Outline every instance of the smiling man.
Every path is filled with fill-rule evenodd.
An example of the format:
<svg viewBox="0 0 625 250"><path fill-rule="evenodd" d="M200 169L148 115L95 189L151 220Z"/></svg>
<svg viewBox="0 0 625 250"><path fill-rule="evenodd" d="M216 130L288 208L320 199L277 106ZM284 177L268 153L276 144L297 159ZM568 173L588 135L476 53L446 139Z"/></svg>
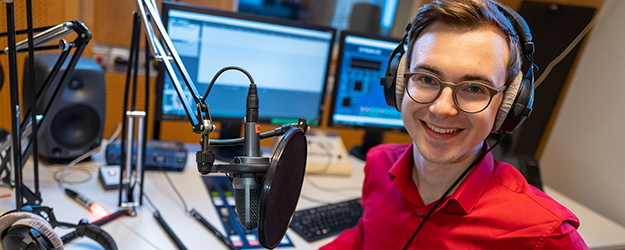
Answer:
<svg viewBox="0 0 625 250"><path fill-rule="evenodd" d="M516 92L519 87L511 87L516 80L520 83L522 55L518 34L509 18L491 1L477 0L449 0L432 2L419 9L408 35L408 50L401 75L406 81L399 107L405 127L414 142L407 145L381 145L370 150L367 156L362 198L364 214L355 228L346 231L322 249L584 249L588 248L576 230L580 222L575 215L542 192L528 184L524 178L513 166L493 159L486 138L491 132L500 132L499 111L507 90Z"/></svg>

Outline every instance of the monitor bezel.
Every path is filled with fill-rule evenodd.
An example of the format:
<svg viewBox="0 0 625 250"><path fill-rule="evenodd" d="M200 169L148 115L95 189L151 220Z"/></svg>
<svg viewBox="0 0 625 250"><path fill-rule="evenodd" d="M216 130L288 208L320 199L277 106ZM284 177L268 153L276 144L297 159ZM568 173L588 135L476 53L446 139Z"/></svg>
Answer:
<svg viewBox="0 0 625 250"><path fill-rule="evenodd" d="M323 120L323 113L325 106L325 98L327 94L327 86L330 73L332 58L337 31L335 28L299 22L290 20L237 12L233 12L185 3L164 1L161 10L161 14L164 27L168 28L169 14L169 10L178 10L238 19L286 26L326 32L331 33L330 44L326 64L324 80L320 94L320 102L316 118L312 120L307 120L308 124L320 124ZM185 115L163 114L162 106L165 77L165 67L160 63L157 69L158 75L156 80L155 119L155 128L160 128L161 121L187 121L190 119ZM223 122L242 122L244 117L239 118L212 116L212 121ZM260 123L271 123L272 117L260 117ZM297 116L292 118L297 121ZM195 114L195 109L192 113ZM155 134L159 133L155 131Z"/></svg>
<svg viewBox="0 0 625 250"><path fill-rule="evenodd" d="M351 128L373 130L380 130L402 132L406 131L404 126L384 126L351 124L339 123L335 123L333 119L335 111L335 106L337 102L337 97L342 67L342 63L344 54L345 40L347 36L353 36L371 39L393 42L397 43L399 45L401 39L370 34L352 31L341 31L340 37L338 41L339 44L338 55L336 63L333 88L330 103L330 109L328 113L327 121L328 127L341 128ZM378 87L383 88L383 85Z"/></svg>

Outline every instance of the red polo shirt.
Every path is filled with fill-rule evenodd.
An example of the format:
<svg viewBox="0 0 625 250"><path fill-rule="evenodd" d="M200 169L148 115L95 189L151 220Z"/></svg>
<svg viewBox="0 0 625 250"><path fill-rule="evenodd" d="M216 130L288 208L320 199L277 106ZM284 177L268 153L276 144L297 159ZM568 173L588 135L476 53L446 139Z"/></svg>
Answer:
<svg viewBox="0 0 625 250"><path fill-rule="evenodd" d="M428 218L408 249L588 249L578 232L579 221L574 214L539 190L528 184L522 175L511 164L495 161L489 152L460 184L456 191L442 202L432 215ZM336 240L321 248L325 250L334 249L402 249L416 229L424 217L436 202L425 205L411 177L413 166L413 144L402 145L388 144L377 146L369 151L365 168L365 177L361 202L364 208L364 214L355 228L344 231Z"/></svg>

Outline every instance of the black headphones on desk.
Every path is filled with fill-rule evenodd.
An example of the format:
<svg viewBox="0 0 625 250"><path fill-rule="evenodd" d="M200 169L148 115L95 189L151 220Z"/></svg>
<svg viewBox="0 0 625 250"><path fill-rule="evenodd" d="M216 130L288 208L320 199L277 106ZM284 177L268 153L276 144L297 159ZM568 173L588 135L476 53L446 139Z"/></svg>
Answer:
<svg viewBox="0 0 625 250"><path fill-rule="evenodd" d="M51 211L52 208L36 206L37 207L25 206L22 211L10 211L0 216L0 240L3 250L10 250L16 249L25 250L63 250L63 240L54 232L52 224L57 224ZM97 242L106 250L117 250L117 246L111 236L99 227L81 221L76 227L75 235L80 237L85 236L92 239ZM46 220L41 214L48 216Z"/></svg>
<svg viewBox="0 0 625 250"><path fill-rule="evenodd" d="M529 68L524 77L520 72L504 91L504 97L497 113L495 124L493 128L493 132L500 132L511 133L522 124L525 119L531 114L534 97L534 75L535 65L533 61L534 45L529 27L525 21L520 15L510 8L495 0L488 0L492 3L504 14L514 27L516 32L519 37L522 52L529 61ZM394 49L388 62L385 77L381 78L381 85L384 86L384 94L387 105L395 108L401 112L401 105L406 84L403 75L407 70L409 66L405 57L405 46L410 46L407 40L409 32L413 26L410 22L406 28L406 33L398 46Z"/></svg>

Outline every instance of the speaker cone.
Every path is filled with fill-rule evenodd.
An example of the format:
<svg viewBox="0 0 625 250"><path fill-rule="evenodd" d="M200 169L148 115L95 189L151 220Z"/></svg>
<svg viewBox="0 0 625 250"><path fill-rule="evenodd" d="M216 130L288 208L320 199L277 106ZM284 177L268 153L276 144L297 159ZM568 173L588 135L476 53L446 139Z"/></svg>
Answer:
<svg viewBox="0 0 625 250"><path fill-rule="evenodd" d="M96 139L100 130L101 122L99 117L96 111L88 106L84 105L72 105L61 109L54 118L51 124L51 132L53 137L61 146L72 149L86 147L93 143Z"/></svg>

